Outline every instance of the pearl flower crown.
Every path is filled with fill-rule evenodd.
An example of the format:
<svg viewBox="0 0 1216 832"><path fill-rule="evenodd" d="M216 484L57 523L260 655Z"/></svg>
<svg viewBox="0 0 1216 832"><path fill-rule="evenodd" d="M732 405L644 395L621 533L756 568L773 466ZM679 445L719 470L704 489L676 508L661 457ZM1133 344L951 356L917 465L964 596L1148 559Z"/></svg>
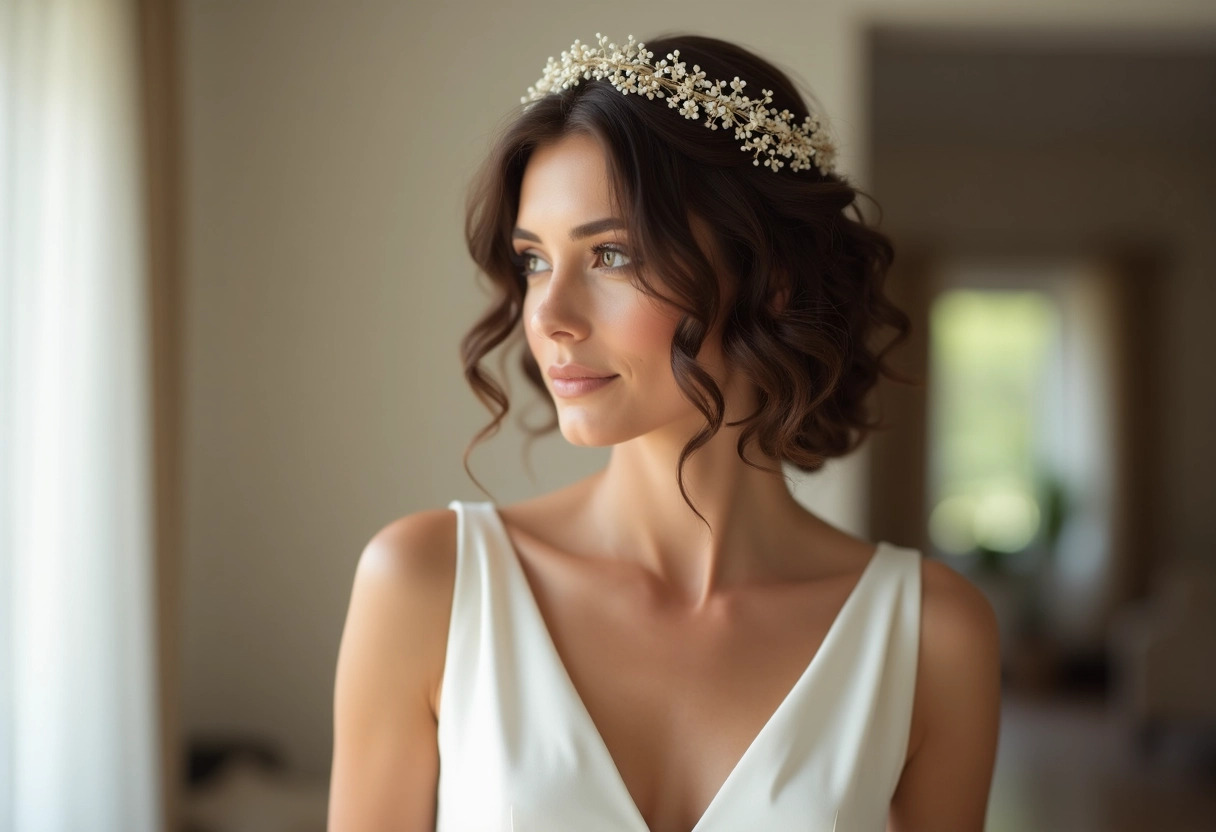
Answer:
<svg viewBox="0 0 1216 832"><path fill-rule="evenodd" d="M608 79L622 94L635 93L650 98L666 98L669 108L677 108L685 118L696 120L702 108L706 112L705 126L716 131L720 126L713 119L720 119L722 128L735 127L735 138L742 140L741 150L753 152L753 164L760 166L760 153L768 153L763 164L775 172L786 164L778 157L790 158L789 166L792 171L808 169L813 165L826 176L835 171L835 147L816 114L809 115L798 125L791 111L766 107L772 102L772 90L762 90L763 98L757 100L741 94L746 82L736 76L729 82L730 92L726 94L727 81L705 81L706 73L695 63L690 73L677 48L653 66L648 61L654 55L630 34L626 43L619 47L597 32L598 47L582 44L577 38L570 49L562 52L560 62L549 56L542 76L521 100L525 105L549 93L575 86L583 79Z"/></svg>

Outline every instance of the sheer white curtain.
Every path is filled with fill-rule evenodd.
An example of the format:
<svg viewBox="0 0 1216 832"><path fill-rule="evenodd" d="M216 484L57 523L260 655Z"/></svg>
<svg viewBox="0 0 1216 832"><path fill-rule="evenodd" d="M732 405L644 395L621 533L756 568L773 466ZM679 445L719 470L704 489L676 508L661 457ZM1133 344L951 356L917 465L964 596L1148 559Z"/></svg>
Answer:
<svg viewBox="0 0 1216 832"><path fill-rule="evenodd" d="M155 653L149 338L140 142L138 20L134 1L0 0L0 831L22 832L150 832L160 824Z"/></svg>

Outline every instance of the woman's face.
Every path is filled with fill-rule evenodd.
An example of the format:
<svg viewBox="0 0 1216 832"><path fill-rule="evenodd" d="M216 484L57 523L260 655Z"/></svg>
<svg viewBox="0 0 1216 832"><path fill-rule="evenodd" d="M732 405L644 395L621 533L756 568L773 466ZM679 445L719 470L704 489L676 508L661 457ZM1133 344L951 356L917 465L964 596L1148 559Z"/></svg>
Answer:
<svg viewBox="0 0 1216 832"><path fill-rule="evenodd" d="M560 429L569 443L588 446L608 446L659 430L674 431L682 443L705 420L680 391L670 366L670 345L680 314L675 308L650 297L634 285L630 244L623 223L599 223L614 218L611 206L607 163L597 142L585 134L573 134L534 150L524 173L513 245L527 284L522 315L528 344L556 405ZM597 375L614 377L586 392L567 392L550 374L550 366L569 363L581 364ZM707 338L702 357L715 351ZM661 290L661 282L648 275Z"/></svg>

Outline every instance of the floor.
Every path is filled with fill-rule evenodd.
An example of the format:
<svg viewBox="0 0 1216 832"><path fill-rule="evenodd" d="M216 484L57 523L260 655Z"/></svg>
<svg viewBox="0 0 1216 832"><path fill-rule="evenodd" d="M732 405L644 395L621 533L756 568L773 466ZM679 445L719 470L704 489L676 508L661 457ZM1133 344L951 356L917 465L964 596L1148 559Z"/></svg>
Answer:
<svg viewBox="0 0 1216 832"><path fill-rule="evenodd" d="M1141 758L1131 737L1100 698L1074 696L1067 699L1045 699L1008 691L1003 696L1002 728L985 832L1216 832L1216 759L1210 738L1178 731L1164 736L1153 754Z"/></svg>

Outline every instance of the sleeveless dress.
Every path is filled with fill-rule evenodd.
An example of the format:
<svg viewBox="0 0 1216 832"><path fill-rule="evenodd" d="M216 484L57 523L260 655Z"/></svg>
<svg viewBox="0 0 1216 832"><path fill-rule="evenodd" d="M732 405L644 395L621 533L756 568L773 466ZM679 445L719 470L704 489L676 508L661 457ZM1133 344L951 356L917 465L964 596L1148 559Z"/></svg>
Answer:
<svg viewBox="0 0 1216 832"><path fill-rule="evenodd" d="M440 760L435 832L650 832L558 654L504 524L493 502L452 501L448 505L458 516L457 564L437 728ZM744 830L827 832L885 832L889 805L903 767L908 745L919 640L921 579L919 550L881 542L805 670L746 750L694 827L692 832L738 832Z"/></svg>

